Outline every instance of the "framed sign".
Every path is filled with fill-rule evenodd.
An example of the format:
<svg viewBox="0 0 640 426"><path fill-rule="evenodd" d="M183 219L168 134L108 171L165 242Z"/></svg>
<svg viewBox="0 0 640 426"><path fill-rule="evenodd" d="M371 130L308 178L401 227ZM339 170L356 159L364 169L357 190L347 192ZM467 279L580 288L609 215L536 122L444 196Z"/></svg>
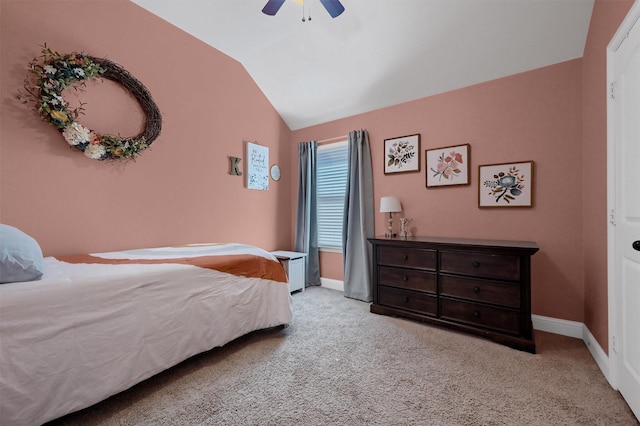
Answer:
<svg viewBox="0 0 640 426"><path fill-rule="evenodd" d="M533 207L533 181L534 161L526 161L522 162L485 165L479 166L479 208L500 207Z"/></svg>
<svg viewBox="0 0 640 426"><path fill-rule="evenodd" d="M388 174L406 172L420 172L420 134L411 135L384 140L384 173Z"/></svg>
<svg viewBox="0 0 640 426"><path fill-rule="evenodd" d="M268 147L262 146L248 141L246 145L247 183L247 189L268 190L269 184L269 152Z"/></svg>
<svg viewBox="0 0 640 426"><path fill-rule="evenodd" d="M468 144L433 149L428 149L425 151L426 165L426 187L433 187L457 185L466 185L470 183L469 169L470 165L470 145Z"/></svg>

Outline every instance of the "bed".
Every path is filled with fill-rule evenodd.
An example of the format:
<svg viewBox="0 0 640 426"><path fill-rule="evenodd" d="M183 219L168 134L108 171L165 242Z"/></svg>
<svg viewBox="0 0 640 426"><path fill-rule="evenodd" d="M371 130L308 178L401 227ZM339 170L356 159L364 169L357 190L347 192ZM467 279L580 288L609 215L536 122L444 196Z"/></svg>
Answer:
<svg viewBox="0 0 640 426"><path fill-rule="evenodd" d="M256 247L239 244L201 244L179 247L166 247L43 259L43 274L40 280L0 284L0 425L29 425L40 424L94 404L197 354L225 344L251 331L289 324L292 317L291 300L283 268L271 254Z"/></svg>

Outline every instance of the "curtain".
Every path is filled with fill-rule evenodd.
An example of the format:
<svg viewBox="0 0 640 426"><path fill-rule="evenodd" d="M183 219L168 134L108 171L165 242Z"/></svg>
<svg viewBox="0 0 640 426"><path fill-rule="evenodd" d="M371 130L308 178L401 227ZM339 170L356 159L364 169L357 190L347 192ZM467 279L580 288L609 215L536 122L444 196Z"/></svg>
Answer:
<svg viewBox="0 0 640 426"><path fill-rule="evenodd" d="M298 192L295 243L294 251L308 254L305 259L306 271L305 287L310 286L317 286L321 285L320 278L318 247L316 190L317 182L317 141L298 143L299 165Z"/></svg>
<svg viewBox="0 0 640 426"><path fill-rule="evenodd" d="M371 155L367 130L351 131L348 136L348 173L343 228L344 296L368 302L372 301L372 248L367 239L374 236L374 215L372 169Z"/></svg>

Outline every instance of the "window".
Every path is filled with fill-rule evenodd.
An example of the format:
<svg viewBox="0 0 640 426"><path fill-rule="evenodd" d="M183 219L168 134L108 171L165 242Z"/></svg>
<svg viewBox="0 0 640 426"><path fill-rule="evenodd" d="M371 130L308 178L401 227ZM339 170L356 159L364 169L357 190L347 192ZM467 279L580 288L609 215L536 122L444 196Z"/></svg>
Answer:
<svg viewBox="0 0 640 426"><path fill-rule="evenodd" d="M317 159L317 208L318 230L318 244L320 249L337 250L342 250L342 235L345 195L347 182L348 160L348 148L347 141L328 144L318 146Z"/></svg>

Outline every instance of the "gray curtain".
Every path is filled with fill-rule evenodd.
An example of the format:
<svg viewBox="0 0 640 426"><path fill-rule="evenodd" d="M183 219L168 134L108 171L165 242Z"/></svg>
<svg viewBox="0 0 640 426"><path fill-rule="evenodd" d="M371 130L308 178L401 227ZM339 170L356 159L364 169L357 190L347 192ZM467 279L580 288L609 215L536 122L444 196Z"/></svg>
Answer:
<svg viewBox="0 0 640 426"><path fill-rule="evenodd" d="M374 236L374 211L371 155L367 130L351 131L348 136L348 173L343 228L344 296L368 302L372 301L372 248L367 239Z"/></svg>
<svg viewBox="0 0 640 426"><path fill-rule="evenodd" d="M317 141L298 143L299 165L298 198L296 224L295 247L296 252L308 253L305 260L306 266L306 275L305 286L321 286L319 266L317 222L317 188Z"/></svg>

